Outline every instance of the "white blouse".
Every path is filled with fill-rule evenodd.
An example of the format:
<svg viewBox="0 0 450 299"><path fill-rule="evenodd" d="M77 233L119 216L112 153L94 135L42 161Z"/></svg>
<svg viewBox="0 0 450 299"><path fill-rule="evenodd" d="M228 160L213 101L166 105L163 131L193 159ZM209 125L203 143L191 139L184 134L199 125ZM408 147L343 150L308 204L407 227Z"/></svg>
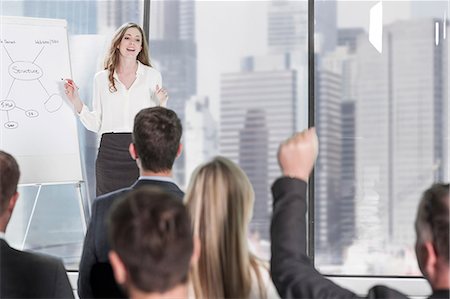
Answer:
<svg viewBox="0 0 450 299"><path fill-rule="evenodd" d="M89 111L88 107L84 104L79 115L80 120L87 129L100 134L113 132L115 133L124 132L128 133L133 131L134 116L142 109L161 105L156 95L156 85L162 86L162 80L160 72L151 67L144 65L138 61L138 67L136 73L136 79L128 90L120 81L116 72L113 75L117 92L110 92L109 87L108 70L101 71L96 74L94 79L93 94L93 111Z"/></svg>

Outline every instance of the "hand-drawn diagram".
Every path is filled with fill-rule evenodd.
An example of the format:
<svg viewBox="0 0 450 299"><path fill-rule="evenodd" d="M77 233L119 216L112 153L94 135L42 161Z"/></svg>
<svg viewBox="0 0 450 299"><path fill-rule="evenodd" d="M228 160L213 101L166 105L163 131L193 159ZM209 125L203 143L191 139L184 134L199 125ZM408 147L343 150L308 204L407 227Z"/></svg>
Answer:
<svg viewBox="0 0 450 299"><path fill-rule="evenodd" d="M14 109L22 110L28 118L35 118L39 116L39 112L33 109L26 109L17 105L14 99L9 98L12 89L16 80L25 81L38 81L40 85L48 96L43 102L44 107L49 113L53 113L59 110L63 104L63 99L59 93L54 93L50 94L40 79L44 75L42 68L35 63L38 58L44 50L45 46L43 46L33 61L14 61L4 44L3 47L4 50L11 61L11 63L8 68L8 73L13 79L9 88L6 96L4 99L0 99L0 111L6 112L7 122L4 123L4 127L8 129L15 129L19 126L18 122L11 120L9 112Z"/></svg>

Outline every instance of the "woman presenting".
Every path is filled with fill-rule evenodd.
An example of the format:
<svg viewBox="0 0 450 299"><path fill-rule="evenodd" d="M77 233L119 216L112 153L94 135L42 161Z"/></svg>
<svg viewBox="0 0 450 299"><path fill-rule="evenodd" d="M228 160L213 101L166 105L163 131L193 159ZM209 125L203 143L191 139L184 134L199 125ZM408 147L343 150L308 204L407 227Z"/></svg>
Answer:
<svg viewBox="0 0 450 299"><path fill-rule="evenodd" d="M129 145L132 140L131 134L135 115L143 108L157 106L166 106L168 98L167 91L161 87L162 81L161 74L151 66L149 58L148 48L143 31L138 24L126 23L119 28L115 34L105 61L104 70L97 73L94 79L93 104L93 111L89 111L88 107L81 102L75 82L67 78L65 85L65 92L79 116L80 120L87 129L102 135L96 163L96 192L97 196L131 185L140 176L136 163L129 154L128 149Z"/></svg>

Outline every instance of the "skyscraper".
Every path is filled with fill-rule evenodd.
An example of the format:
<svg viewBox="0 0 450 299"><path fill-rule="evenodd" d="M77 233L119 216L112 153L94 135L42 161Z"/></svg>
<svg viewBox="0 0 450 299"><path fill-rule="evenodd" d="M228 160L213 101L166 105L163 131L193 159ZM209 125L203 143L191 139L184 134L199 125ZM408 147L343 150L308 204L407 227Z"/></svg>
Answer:
<svg viewBox="0 0 450 299"><path fill-rule="evenodd" d="M255 194L255 201L252 221L250 226L251 230L258 233L265 240L269 240L269 228L268 224L269 214L269 193L267 192L268 186L268 174L269 138L269 130L267 127L267 121L266 110L255 108L246 110L243 127L239 131L239 164L249 178L253 186Z"/></svg>
<svg viewBox="0 0 450 299"><path fill-rule="evenodd" d="M383 53L379 53L369 44L366 38L359 38L356 55L359 73L357 84L356 128L358 139L356 143L356 157L358 189L358 203L357 212L359 235L367 237L369 212L366 199L369 194L375 194L378 198L376 214L381 216L370 225L381 228L377 235L400 247L411 243L414 239L413 223L415 215L410 212L415 210L421 193L435 180L442 177L447 167L442 161L448 161L445 139L448 121L447 114L448 110L446 93L448 82L444 80L448 70L442 60L449 54L443 42L442 28L436 33L435 21L431 19L400 21L384 27ZM382 243L379 237L366 242L378 242L377 246Z"/></svg>
<svg viewBox="0 0 450 299"><path fill-rule="evenodd" d="M202 163L210 159L217 154L218 148L218 134L217 125L212 116L209 110L209 101L208 97L194 96L186 103L186 118L184 130L185 142L183 150L186 154L185 165L185 173L186 173L184 185L188 186L189 181L193 171Z"/></svg>
<svg viewBox="0 0 450 299"><path fill-rule="evenodd" d="M129 22L134 22L138 24L142 24L143 16L143 1L139 0L117 0L113 1L94 1L98 3L98 20L99 32L106 32L110 31L115 30L123 24Z"/></svg>
<svg viewBox="0 0 450 299"><path fill-rule="evenodd" d="M316 99L316 127L320 142L319 154L315 169L315 243L318 255L322 255L323 258L327 258L329 263L337 263L341 262L342 253L341 238L341 183L340 179L341 173L341 152L342 142L341 113L342 91L341 77L338 73L327 70L318 70L315 77Z"/></svg>
<svg viewBox="0 0 450 299"><path fill-rule="evenodd" d="M269 236L268 232L270 220L270 187L273 182L280 174L276 155L279 143L294 132L295 124L295 111L297 88L297 71L287 69L271 70L253 69L249 59L244 65L245 71L222 74L221 79L221 104L219 149L221 154L240 164L249 177L257 193L251 228L259 233L262 238L267 240Z"/></svg>

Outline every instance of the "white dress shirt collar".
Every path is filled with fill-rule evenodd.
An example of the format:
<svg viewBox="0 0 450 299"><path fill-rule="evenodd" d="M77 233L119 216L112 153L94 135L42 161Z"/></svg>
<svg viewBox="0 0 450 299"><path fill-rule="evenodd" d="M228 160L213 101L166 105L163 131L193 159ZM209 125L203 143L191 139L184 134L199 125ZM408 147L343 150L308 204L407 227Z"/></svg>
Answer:
<svg viewBox="0 0 450 299"><path fill-rule="evenodd" d="M136 75L143 75L145 72L144 65L138 60L137 59L138 67L136 71ZM115 69L113 76L113 78L117 79L118 81L119 79L119 78L116 70Z"/></svg>
<svg viewBox="0 0 450 299"><path fill-rule="evenodd" d="M173 178L164 176L141 176L140 175L139 180L153 180L166 182L170 182L175 184L175 180L174 182Z"/></svg>

